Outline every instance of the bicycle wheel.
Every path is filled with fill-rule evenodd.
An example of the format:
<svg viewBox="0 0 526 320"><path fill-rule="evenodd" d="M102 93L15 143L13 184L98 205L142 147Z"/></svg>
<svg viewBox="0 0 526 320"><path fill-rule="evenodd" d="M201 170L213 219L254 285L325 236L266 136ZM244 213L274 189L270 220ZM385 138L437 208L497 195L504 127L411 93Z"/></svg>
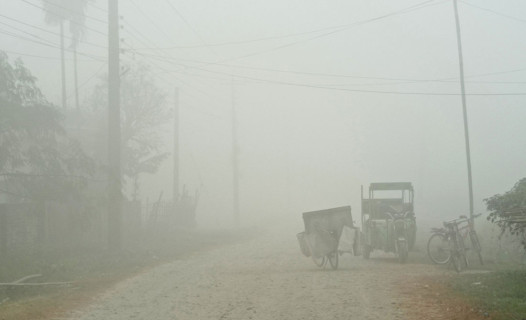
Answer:
<svg viewBox="0 0 526 320"><path fill-rule="evenodd" d="M472 245L473 250L476 252L479 259L480 264L483 265L483 259L481 253L481 248L478 236L475 231L476 230L472 230L469 234Z"/></svg>
<svg viewBox="0 0 526 320"><path fill-rule="evenodd" d="M320 257L316 257L313 255L312 254L312 259L317 266L319 267L323 267L326 263L326 256Z"/></svg>
<svg viewBox="0 0 526 320"><path fill-rule="evenodd" d="M333 270L336 270L338 267L339 260L339 256L338 251L333 251L327 255L329 262Z"/></svg>
<svg viewBox="0 0 526 320"><path fill-rule="evenodd" d="M427 245L427 251L428 255L432 262L436 264L447 264L450 259L451 253L448 241L445 235L438 233L434 233L429 239Z"/></svg>

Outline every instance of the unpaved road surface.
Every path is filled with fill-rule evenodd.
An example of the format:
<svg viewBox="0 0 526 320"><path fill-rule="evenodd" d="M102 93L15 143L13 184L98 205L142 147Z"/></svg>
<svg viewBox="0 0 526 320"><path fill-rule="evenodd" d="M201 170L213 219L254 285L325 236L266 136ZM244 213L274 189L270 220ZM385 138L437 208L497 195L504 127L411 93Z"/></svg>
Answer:
<svg viewBox="0 0 526 320"><path fill-rule="evenodd" d="M216 319L292 319L415 319L410 310L422 307L411 288L421 285L417 282L425 276L452 272L426 264L408 263L400 266L392 256L372 256L371 260L345 255L340 258L340 268L335 271L317 268L310 259L301 255L295 235L299 230L282 227L262 233L248 242L217 248L211 251L203 252L159 266L124 281L97 297L87 306L80 310L73 311L65 318L86 320L91 319L119 320L130 319L190 319L195 320ZM440 310L426 304L425 318L432 319L440 318Z"/></svg>

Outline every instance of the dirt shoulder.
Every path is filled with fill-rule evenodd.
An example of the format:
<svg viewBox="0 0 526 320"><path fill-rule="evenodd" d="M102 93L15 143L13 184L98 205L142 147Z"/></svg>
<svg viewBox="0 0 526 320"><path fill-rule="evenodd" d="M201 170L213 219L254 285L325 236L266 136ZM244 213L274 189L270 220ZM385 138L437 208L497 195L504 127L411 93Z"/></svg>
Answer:
<svg viewBox="0 0 526 320"><path fill-rule="evenodd" d="M139 248L123 250L122 254L110 256L105 252L88 257L77 255L64 257L72 267L67 270L63 270L66 278L57 278L56 274L50 275L46 274L42 277L33 280L37 282L45 282L51 280L72 281L71 285L32 287L1 288L4 297L0 301L0 320L31 320L40 319L44 320L57 318L69 311L78 309L89 305L95 297L99 296L118 283L148 272L155 267L177 259L184 259L194 254L223 246L245 241L261 231L253 229L236 230L182 230L176 235L159 235L148 244ZM54 264L48 263L44 264L44 272L62 262L58 261Z"/></svg>

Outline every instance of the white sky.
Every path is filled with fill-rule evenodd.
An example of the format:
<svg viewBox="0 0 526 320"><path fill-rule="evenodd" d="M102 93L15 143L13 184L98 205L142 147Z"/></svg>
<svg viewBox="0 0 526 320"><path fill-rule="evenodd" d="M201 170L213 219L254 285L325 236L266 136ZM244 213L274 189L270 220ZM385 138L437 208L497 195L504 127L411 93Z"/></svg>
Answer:
<svg viewBox="0 0 526 320"><path fill-rule="evenodd" d="M201 188L200 220L216 224L229 223L231 206L231 108L233 95L238 113L241 179L240 183L242 216L248 217L281 215L299 217L299 212L350 204L357 221L359 217L360 185L378 181L412 181L415 187L417 215L422 219L443 220L468 211L467 179L461 101L459 95L432 95L428 93L459 94L458 57L452 1L383 0L267 0L263 1L231 0L169 0L179 15L163 0L120 0L123 46L122 64L135 60L150 64L159 84L170 97L176 85L181 89L181 148L183 181L192 189ZM505 191L526 174L526 60L526 1L459 1L467 94L495 94L524 93L520 95L471 95L467 97L473 173L475 211L484 211L483 199ZM37 77L44 92L51 101L60 102L60 72L57 28L45 25L40 0L0 0L0 49L6 50L11 58L20 56ZM107 1L97 0L88 6L86 37L79 47L81 54L79 71L82 101L86 100L99 76L106 72ZM169 160L157 175L144 178L143 197L156 200L159 192L171 195L171 166ZM68 92L72 104L72 62L67 62ZM401 14L375 19L423 3L425 7ZM27 40L47 42L51 47ZM314 73L310 75L275 70ZM167 138L166 146L169 150L173 143ZM320 74L346 75L337 77Z"/></svg>

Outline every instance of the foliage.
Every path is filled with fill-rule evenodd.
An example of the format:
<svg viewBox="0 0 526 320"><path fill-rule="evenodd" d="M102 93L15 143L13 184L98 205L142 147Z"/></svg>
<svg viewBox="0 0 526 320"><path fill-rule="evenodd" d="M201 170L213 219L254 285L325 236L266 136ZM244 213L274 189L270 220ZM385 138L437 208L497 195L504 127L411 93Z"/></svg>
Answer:
<svg viewBox="0 0 526 320"><path fill-rule="evenodd" d="M121 127L123 170L124 178L133 184L134 191L132 197L136 199L139 185L138 181L139 175L143 173L154 174L160 165L168 156L167 152L162 151L163 145L159 129L171 119L171 113L165 102L165 95L156 84L149 69L143 65L126 67L127 71L121 78ZM107 78L95 88L92 98L92 105L96 111L107 111L108 99L108 91Z"/></svg>
<svg viewBox="0 0 526 320"><path fill-rule="evenodd" d="M17 197L45 200L46 199L63 200L74 193L79 194L79 188L86 184L86 178L94 169L92 160L83 153L78 143L68 138L64 129L61 125L62 115L51 103L47 101L36 84L36 79L19 59L11 66L6 54L0 51L0 151L0 176L4 182L3 186L9 190L1 190Z"/></svg>
<svg viewBox="0 0 526 320"><path fill-rule="evenodd" d="M488 220L496 224L501 228L502 232L508 231L513 235L520 236L523 240L523 244L526 250L526 242L524 238L526 234L526 217L524 216L526 211L526 178L523 178L516 183L513 188L502 195L498 194L484 200L488 210L492 213L488 216ZM513 213L522 215L522 222L517 221L517 219L510 218Z"/></svg>
<svg viewBox="0 0 526 320"><path fill-rule="evenodd" d="M465 274L460 277L455 277L452 285L455 290L468 297L473 303L484 311L488 317L491 316L491 319L522 319L521 315L526 314L526 284L526 270L522 269L516 270L503 270L489 273L473 274Z"/></svg>

